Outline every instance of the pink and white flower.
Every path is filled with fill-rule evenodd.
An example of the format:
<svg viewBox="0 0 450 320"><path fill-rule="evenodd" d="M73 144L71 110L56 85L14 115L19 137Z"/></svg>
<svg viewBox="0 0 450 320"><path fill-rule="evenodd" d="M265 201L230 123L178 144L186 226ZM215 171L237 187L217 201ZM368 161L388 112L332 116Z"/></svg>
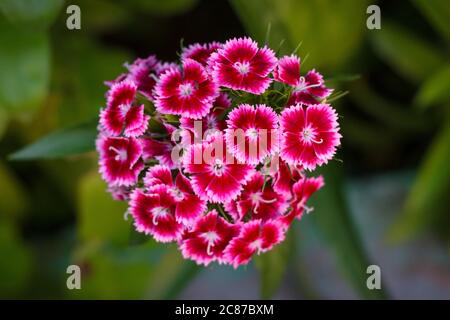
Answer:
<svg viewBox="0 0 450 320"><path fill-rule="evenodd" d="M319 165L326 163L334 156L337 147L340 143L339 125L337 121L337 114L335 110L327 104L321 104L306 106L298 104L285 109L281 114L280 129L282 133L280 145L281 150L280 153L281 158L289 164L296 165L300 165L306 169L313 170Z"/></svg>
<svg viewBox="0 0 450 320"><path fill-rule="evenodd" d="M109 134L115 136L122 134L127 137L134 137L142 135L147 129L150 117L144 114L144 105L134 106L133 102L136 93L137 87L133 82L126 80L113 85L109 92L107 100L107 107L100 112L100 123L104 131Z"/></svg>
<svg viewBox="0 0 450 320"><path fill-rule="evenodd" d="M179 115L190 118L198 119L208 114L212 106L215 99L219 94L217 86L209 77L205 69L200 63L190 59L183 60L183 66L182 70L176 69L170 69L161 75L160 79L155 88L155 94L156 96L155 103L157 110L161 113Z"/></svg>
<svg viewBox="0 0 450 320"><path fill-rule="evenodd" d="M151 189L153 187L159 185L163 185L167 187L175 200L175 217L177 221L189 226L206 210L206 202L198 197L193 191L190 180L180 172L178 172L174 182L172 177L172 173L168 166L156 165L149 170L144 178L144 186Z"/></svg>
<svg viewBox="0 0 450 320"><path fill-rule="evenodd" d="M182 224L178 222L175 215L176 205L176 201L168 187L163 185L157 185L150 188L147 193L138 188L131 194L130 207L130 213L134 220L134 224L137 231L147 234L151 234L157 242L171 242L180 239L184 228Z"/></svg>
<svg viewBox="0 0 450 320"><path fill-rule="evenodd" d="M283 214L288 209L288 203L286 197L282 194L275 192L270 181L266 181L264 176L259 172L255 172L246 184L245 188L236 200L226 203L225 207L228 213L232 215L235 221L244 221L244 218L253 219L253 220L257 219L262 221L266 221L270 219L274 219Z"/></svg>
<svg viewBox="0 0 450 320"><path fill-rule="evenodd" d="M233 265L235 269L236 267L247 264L255 253L260 254L258 253L266 252L272 248L275 245L283 241L285 237L283 226L276 221L271 220L266 222L262 222L258 220L254 220L241 225L240 235L232 239L230 243L225 250L224 256L228 263Z"/></svg>
<svg viewBox="0 0 450 320"><path fill-rule="evenodd" d="M289 99L287 104L288 106L293 105L300 103L309 104L316 104L330 95L334 91L326 87L324 83L323 76L319 73L313 69L307 73L304 77L300 77L298 82L295 85L292 93Z"/></svg>
<svg viewBox="0 0 450 320"><path fill-rule="evenodd" d="M279 220L286 228L290 225L295 218L300 219L305 211L309 213L314 209L307 206L307 202L313 194L324 186L324 180L322 176L314 178L309 178L305 177L301 179L294 184L292 189L293 193L293 198L290 203L291 211L286 215L281 217Z"/></svg>
<svg viewBox="0 0 450 320"><path fill-rule="evenodd" d="M239 160L251 164L257 164L267 156L272 154L278 150L278 117L271 107L264 105L259 105L253 106L246 104L242 104L231 111L228 117L225 137L229 151Z"/></svg>
<svg viewBox="0 0 450 320"><path fill-rule="evenodd" d="M245 183L250 177L253 171L253 167L245 163L239 163L232 155L227 152L222 133L218 133L202 143L192 145L187 151L186 155L183 159L183 166L186 172L190 174L193 190L202 198L214 202L225 202L235 199L241 191Z"/></svg>
<svg viewBox="0 0 450 320"><path fill-rule="evenodd" d="M138 140L133 138L113 137L109 137L101 136L97 142L97 147L99 154L99 158L100 172L103 178L108 184L118 186L129 186L134 185L137 181L139 173L143 170L144 166L143 162L141 158L142 152L142 147Z"/></svg>
<svg viewBox="0 0 450 320"><path fill-rule="evenodd" d="M212 71L212 75L215 81L218 85L230 88L236 90L241 90L256 94L261 94L267 89L271 82L271 80L268 76L270 72L274 69L277 60L273 51L266 47L258 48L257 43L249 38L235 38L226 42L223 47L214 52L211 56L208 63Z"/></svg>
<svg viewBox="0 0 450 320"><path fill-rule="evenodd" d="M207 66L208 59L210 58L211 54L221 48L222 44L218 42L207 43L203 44L197 43L190 45L185 48L184 47L181 55L181 59L184 60L188 59L192 59L200 63L204 66Z"/></svg>
<svg viewBox="0 0 450 320"><path fill-rule="evenodd" d="M206 266L213 261L217 260L221 263L225 262L224 257L224 250L230 242L239 232L240 227L239 225L231 224L226 221L218 214L216 210L212 210L204 216L197 219L193 228L184 234L180 244L180 249L183 256L187 259L191 259Z"/></svg>
<svg viewBox="0 0 450 320"><path fill-rule="evenodd" d="M276 67L273 72L274 79L280 82L293 86L298 86L300 79L300 58L295 55L285 56L279 59Z"/></svg>

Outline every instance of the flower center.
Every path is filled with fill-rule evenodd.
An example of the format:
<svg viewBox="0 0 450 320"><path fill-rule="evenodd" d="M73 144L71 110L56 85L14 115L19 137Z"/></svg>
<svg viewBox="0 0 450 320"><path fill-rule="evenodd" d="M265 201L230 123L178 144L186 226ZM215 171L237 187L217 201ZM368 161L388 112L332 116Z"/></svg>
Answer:
<svg viewBox="0 0 450 320"><path fill-rule="evenodd" d="M209 255L213 255L212 248L215 244L215 243L219 238L218 234L216 232L212 231L210 231L203 233L201 236L206 240L207 244L207 254Z"/></svg>
<svg viewBox="0 0 450 320"><path fill-rule="evenodd" d="M222 160L218 159L215 159L215 163L212 165L212 169L213 173L217 176L222 176L225 170L225 166Z"/></svg>
<svg viewBox="0 0 450 320"><path fill-rule="evenodd" d="M255 128L250 128L246 130L246 133L245 133L248 138L255 139L258 137L258 130Z"/></svg>
<svg viewBox="0 0 450 320"><path fill-rule="evenodd" d="M129 104L121 104L119 107L120 110L123 116L126 116L131 107L131 105Z"/></svg>
<svg viewBox="0 0 450 320"><path fill-rule="evenodd" d="M179 90L179 94L183 97L189 97L193 92L193 87L190 83L180 84L178 90Z"/></svg>
<svg viewBox="0 0 450 320"><path fill-rule="evenodd" d="M254 241L249 244L249 246L252 250L256 250L258 255L261 251L262 241L261 239L258 239Z"/></svg>
<svg viewBox="0 0 450 320"><path fill-rule="evenodd" d="M255 214L258 214L258 210L261 203L269 204L272 203L276 202L277 200L276 198L270 199L264 199L261 192L255 192L250 195L250 199L253 205L255 206L254 211Z"/></svg>
<svg viewBox="0 0 450 320"><path fill-rule="evenodd" d="M152 221L155 226L158 225L158 221L157 220L161 217L163 217L169 214L169 210L167 208L161 207L153 207L155 208L151 209L151 214L152 212L153 217Z"/></svg>
<svg viewBox="0 0 450 320"><path fill-rule="evenodd" d="M178 188L174 186L170 189L171 194L172 194L176 201L182 201L184 198L184 193Z"/></svg>
<svg viewBox="0 0 450 320"><path fill-rule="evenodd" d="M117 161L125 162L127 159L127 150L125 149L118 149L112 146L110 146L109 149L110 150L115 152L116 154L115 158L113 158Z"/></svg>
<svg viewBox="0 0 450 320"><path fill-rule="evenodd" d="M314 84L310 84L309 86L305 79L302 75L299 79L298 83L294 88L294 92L301 92L306 90L307 89L321 86L321 84L320 83Z"/></svg>
<svg viewBox="0 0 450 320"><path fill-rule="evenodd" d="M234 64L234 68L242 75L246 75L249 72L250 66L249 62L235 62Z"/></svg>
<svg viewBox="0 0 450 320"><path fill-rule="evenodd" d="M306 127L302 130L301 135L301 139L305 142L310 143L314 143L319 144L323 142L323 140L322 139L318 140L316 138L317 133L316 132L313 128L309 127Z"/></svg>

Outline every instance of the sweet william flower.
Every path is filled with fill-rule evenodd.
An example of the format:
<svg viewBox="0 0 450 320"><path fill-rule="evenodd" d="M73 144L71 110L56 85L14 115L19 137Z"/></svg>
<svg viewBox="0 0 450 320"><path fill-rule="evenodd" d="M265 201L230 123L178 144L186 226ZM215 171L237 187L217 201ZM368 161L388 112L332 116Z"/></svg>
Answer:
<svg viewBox="0 0 450 320"><path fill-rule="evenodd" d="M223 135L218 133L202 143L192 145L188 150L186 155L183 159L183 165L185 172L189 173L193 189L201 198L214 202L225 202L235 199L241 191L245 183L250 177L253 171L253 167L245 163L239 163L232 155L227 152Z"/></svg>
<svg viewBox="0 0 450 320"><path fill-rule="evenodd" d="M196 43L189 46L183 49L181 56L181 60L192 59L200 63L204 66L207 66L207 63L212 53L216 51L223 46L218 42L212 42L210 43L202 44Z"/></svg>
<svg viewBox="0 0 450 320"><path fill-rule="evenodd" d="M115 136L122 134L128 137L134 137L142 135L147 129L150 117L144 114L144 105L135 106L133 103L137 89L136 83L124 79L123 81L113 84L108 94L107 106L100 114L100 123L106 133Z"/></svg>
<svg viewBox="0 0 450 320"><path fill-rule="evenodd" d="M324 99L330 95L334 91L326 87L324 83L323 76L319 73L313 69L307 73L304 77L300 77L298 82L294 87L291 95L287 103L288 106L293 105L300 103L309 104L316 104Z"/></svg>
<svg viewBox="0 0 450 320"><path fill-rule="evenodd" d="M258 48L257 43L249 38L235 38L226 42L223 47L214 52L208 62L209 66L212 71L212 75L216 83L220 86L227 87L236 90L241 90L256 94L261 94L267 89L271 82L271 80L268 76L275 66L276 60L274 52L270 49L266 47Z"/></svg>
<svg viewBox="0 0 450 320"><path fill-rule="evenodd" d="M174 182L172 177L172 173L168 166L156 165L149 170L144 178L144 187L151 188L158 185L163 185L167 187L175 200L175 217L177 222L181 222L185 225L190 226L206 209L206 202L198 197L193 191L190 180L180 172L178 172Z"/></svg>
<svg viewBox="0 0 450 320"><path fill-rule="evenodd" d="M271 107L264 105L259 105L253 106L246 104L242 104L230 112L228 116L226 133L225 137L229 151L240 161L254 165L262 161L267 156L272 154L278 150L278 117Z"/></svg>
<svg viewBox="0 0 450 320"><path fill-rule="evenodd" d="M180 239L184 228L182 224L177 221L175 216L176 205L176 201L170 189L164 185L155 185L145 192L140 189L135 189L131 195L129 204L130 206L129 210L134 220L134 224L138 232L152 235L157 242L171 242Z"/></svg>
<svg viewBox="0 0 450 320"><path fill-rule="evenodd" d="M293 194L293 198L290 203L291 211L286 215L282 216L279 220L284 226L286 229L290 225L295 218L300 219L304 212L310 213L314 209L307 206L307 202L312 195L324 186L324 180L322 176L318 177L312 178L303 177L293 185L292 190Z"/></svg>
<svg viewBox="0 0 450 320"><path fill-rule="evenodd" d="M235 221L244 221L244 219L249 219L265 221L279 217L288 209L288 203L286 197L282 194L275 192L273 189L270 181L265 181L265 177L259 172L254 172L254 173L246 184L244 189L236 200L225 204L225 208L233 217Z"/></svg>
<svg viewBox="0 0 450 320"><path fill-rule="evenodd" d="M137 182L139 173L143 170L144 166L143 162L141 158L142 152L142 147L138 140L133 138L113 137L101 136L97 142L97 147L99 154L99 158L100 172L104 180L109 184L115 186L129 186L133 185Z"/></svg>
<svg viewBox="0 0 450 320"><path fill-rule="evenodd" d="M161 77L155 88L155 104L158 111L164 114L173 114L195 119L199 119L209 113L215 99L219 93L216 83L211 80L205 69L200 63L190 59L183 60L183 66L182 70L173 68L166 71Z"/></svg>
<svg viewBox="0 0 450 320"><path fill-rule="evenodd" d="M217 260L221 263L226 262L224 258L224 250L233 238L239 233L240 225L232 224L228 222L218 214L216 210L212 210L204 216L199 218L191 230L185 232L180 243L180 249L184 257L195 261L206 266L213 261Z"/></svg>
<svg viewBox="0 0 450 320"><path fill-rule="evenodd" d="M278 60L277 66L274 70L273 75L274 79L278 81L295 87L299 84L300 78L300 58L295 55L285 56Z"/></svg>
<svg viewBox="0 0 450 320"><path fill-rule="evenodd" d="M336 149L340 142L339 126L337 120L337 114L335 110L327 104L320 104L305 106L301 104L297 104L286 109L281 113L280 126L281 133L280 154L281 158L289 164L296 165L300 165L306 169L313 170L319 165L326 163L334 156Z"/></svg>
<svg viewBox="0 0 450 320"><path fill-rule="evenodd" d="M275 245L283 241L285 237L284 230L282 226L279 222L271 220L272 221L262 222L259 220L255 220L244 224L242 224L239 235L231 240L230 243L225 250L224 256L228 263L232 265L236 268L241 265L247 264L255 253L257 254L268 251Z"/></svg>

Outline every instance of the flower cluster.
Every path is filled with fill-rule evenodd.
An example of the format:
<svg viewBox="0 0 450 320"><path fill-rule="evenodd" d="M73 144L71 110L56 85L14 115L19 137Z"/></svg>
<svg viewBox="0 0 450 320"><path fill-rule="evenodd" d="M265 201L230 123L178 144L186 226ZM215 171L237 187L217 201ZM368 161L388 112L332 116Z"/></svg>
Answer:
<svg viewBox="0 0 450 320"><path fill-rule="evenodd" d="M195 44L183 49L180 63L160 62L154 55L125 66L129 70L108 84L106 106L100 111L99 132L97 143L100 172L114 198L129 203L129 211L137 231L150 235L158 242L176 242L183 256L205 266L214 261L237 267L248 263L254 254L265 252L284 240L287 231L293 221L312 209L306 205L310 196L324 185L323 177L310 177L309 173L333 158L341 138L336 110L326 101L333 91L326 87L322 75L313 69L301 76L300 58L294 55L277 58L271 48L258 46L256 42L248 38L238 38L223 43Z"/></svg>

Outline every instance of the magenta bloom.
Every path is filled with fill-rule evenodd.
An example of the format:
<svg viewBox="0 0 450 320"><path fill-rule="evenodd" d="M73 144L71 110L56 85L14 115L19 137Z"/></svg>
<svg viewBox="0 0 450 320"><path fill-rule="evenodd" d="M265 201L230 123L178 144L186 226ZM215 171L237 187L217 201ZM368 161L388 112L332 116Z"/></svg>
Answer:
<svg viewBox="0 0 450 320"><path fill-rule="evenodd" d="M275 221L268 221L264 223L258 220L255 220L242 224L240 234L232 240L225 250L225 259L236 268L240 265L247 264L255 253L259 254L259 253L268 251L275 245L283 241L285 236L283 228L281 224Z"/></svg>
<svg viewBox="0 0 450 320"><path fill-rule="evenodd" d="M204 66L208 66L207 65L208 60L213 52L222 47L222 44L218 42L210 42L212 43L202 44L196 43L189 46L183 49L181 56L181 60L192 59L200 63Z"/></svg>
<svg viewBox="0 0 450 320"><path fill-rule="evenodd" d="M278 220L287 228L295 218L300 219L305 211L308 213L312 211L313 209L305 205L311 196L313 194L317 191L324 186L324 181L322 176L315 178L303 178L294 184L292 189L293 191L293 198L290 205L292 209L288 214Z"/></svg>
<svg viewBox="0 0 450 320"><path fill-rule="evenodd" d="M217 86L209 77L205 69L200 63L190 59L183 60L183 69L170 69L161 75L160 79L155 88L156 99L155 104L160 113L180 115L189 118L198 119L206 115L212 107L213 103L219 92Z"/></svg>
<svg viewBox="0 0 450 320"><path fill-rule="evenodd" d="M258 219L264 221L275 218L283 214L288 209L288 203L284 195L275 192L268 181L264 187L264 177L260 172L255 172L246 184L244 189L238 198L234 201L225 204L225 207L229 213L233 216L235 221L242 221L246 218L253 219Z"/></svg>
<svg viewBox="0 0 450 320"><path fill-rule="evenodd" d="M130 212L133 217L136 230L143 233L152 235L156 241L163 242L169 242L178 240L181 236L183 231L183 225L177 221L175 215L176 205L176 201L169 188L163 185L158 185L151 187L146 194L142 190L137 189L131 194L130 207Z"/></svg>
<svg viewBox="0 0 450 320"><path fill-rule="evenodd" d="M301 166L297 165L292 165L290 166L286 164L286 162L280 159L280 161L277 172L276 171L273 185L273 189L277 192L282 194L289 198L292 196L292 188L293 184L297 181L303 176Z"/></svg>
<svg viewBox="0 0 450 320"><path fill-rule="evenodd" d="M231 239L235 237L239 232L239 225L234 225L229 223L219 216L216 210L211 210L208 214L196 220L194 227L183 235L180 246L181 254L187 259L191 259L206 266L211 262L216 260L221 263L225 262L223 257L224 255L224 250L229 243Z"/></svg>
<svg viewBox="0 0 450 320"><path fill-rule="evenodd" d="M142 147L138 140L133 138L111 137L100 137L97 143L97 147L99 154L100 173L102 174L103 179L111 185L120 186L129 186L134 185L137 181L138 176L144 167L141 157L142 153Z"/></svg>
<svg viewBox="0 0 450 320"><path fill-rule="evenodd" d="M306 169L313 170L317 166L326 163L334 156L336 149L340 142L339 126L337 120L337 113L333 108L326 104L311 105L306 107L300 104L284 109L281 115L280 128L282 133L280 145L281 150L280 155L287 163L295 165L300 164Z"/></svg>
<svg viewBox="0 0 450 320"><path fill-rule="evenodd" d="M232 155L227 152L224 141L223 135L217 133L214 137L200 144L194 144L188 149L187 154L183 160L184 170L191 175L192 186L195 192L202 198L214 202L226 202L235 199L241 191L245 183L249 178L253 171L252 165L239 163Z"/></svg>
<svg viewBox="0 0 450 320"><path fill-rule="evenodd" d="M231 111L228 117L225 138L230 152L239 160L251 164L257 164L267 156L272 154L278 150L278 116L270 107L263 105L252 106L247 104L242 104Z"/></svg>
<svg viewBox="0 0 450 320"><path fill-rule="evenodd" d="M100 114L100 123L105 132L113 136L117 136L123 133L127 137L134 137L142 135L147 129L150 117L144 114L144 105L135 106L132 104L136 93L137 87L133 82L126 80L113 84L109 92L107 100L107 106Z"/></svg>
<svg viewBox="0 0 450 320"><path fill-rule="evenodd" d="M316 104L327 97L331 94L333 90L327 88L324 84L323 76L319 73L313 69L306 74L305 77L300 77L298 82L295 86L290 98L289 99L287 104L288 106L293 105L300 103L311 104Z"/></svg>
<svg viewBox="0 0 450 320"><path fill-rule="evenodd" d="M213 106L209 113L200 120L183 117L180 120L180 128L183 129L182 136L184 145L189 145L195 142L199 142L205 137L207 132L221 131L225 129L226 124L222 116L225 110L231 106L231 101L228 96L224 93L220 93L219 95L213 103ZM201 122L201 129L198 122L196 125L197 120Z"/></svg>
<svg viewBox="0 0 450 320"><path fill-rule="evenodd" d="M280 82L293 86L298 86L300 79L300 58L295 55L285 56L283 58L279 59L276 67L273 72L274 79Z"/></svg>
<svg viewBox="0 0 450 320"><path fill-rule="evenodd" d="M262 48L258 48L257 43L249 38L235 38L226 42L223 47L217 50L217 52L213 53L208 63L212 71L212 75L215 81L221 86L227 87L236 90L241 90L256 94L261 94L267 89L271 82L271 80L268 76L275 66L277 60L273 51L266 47Z"/></svg>
<svg viewBox="0 0 450 320"><path fill-rule="evenodd" d="M162 185L167 186L175 201L175 217L177 221L187 225L192 225L196 218L200 216L206 209L206 201L202 200L194 193L189 179L187 179L180 171L177 175L174 182L170 169L166 166L156 165L148 171L144 179L144 184L147 188L151 188L157 185Z"/></svg>

